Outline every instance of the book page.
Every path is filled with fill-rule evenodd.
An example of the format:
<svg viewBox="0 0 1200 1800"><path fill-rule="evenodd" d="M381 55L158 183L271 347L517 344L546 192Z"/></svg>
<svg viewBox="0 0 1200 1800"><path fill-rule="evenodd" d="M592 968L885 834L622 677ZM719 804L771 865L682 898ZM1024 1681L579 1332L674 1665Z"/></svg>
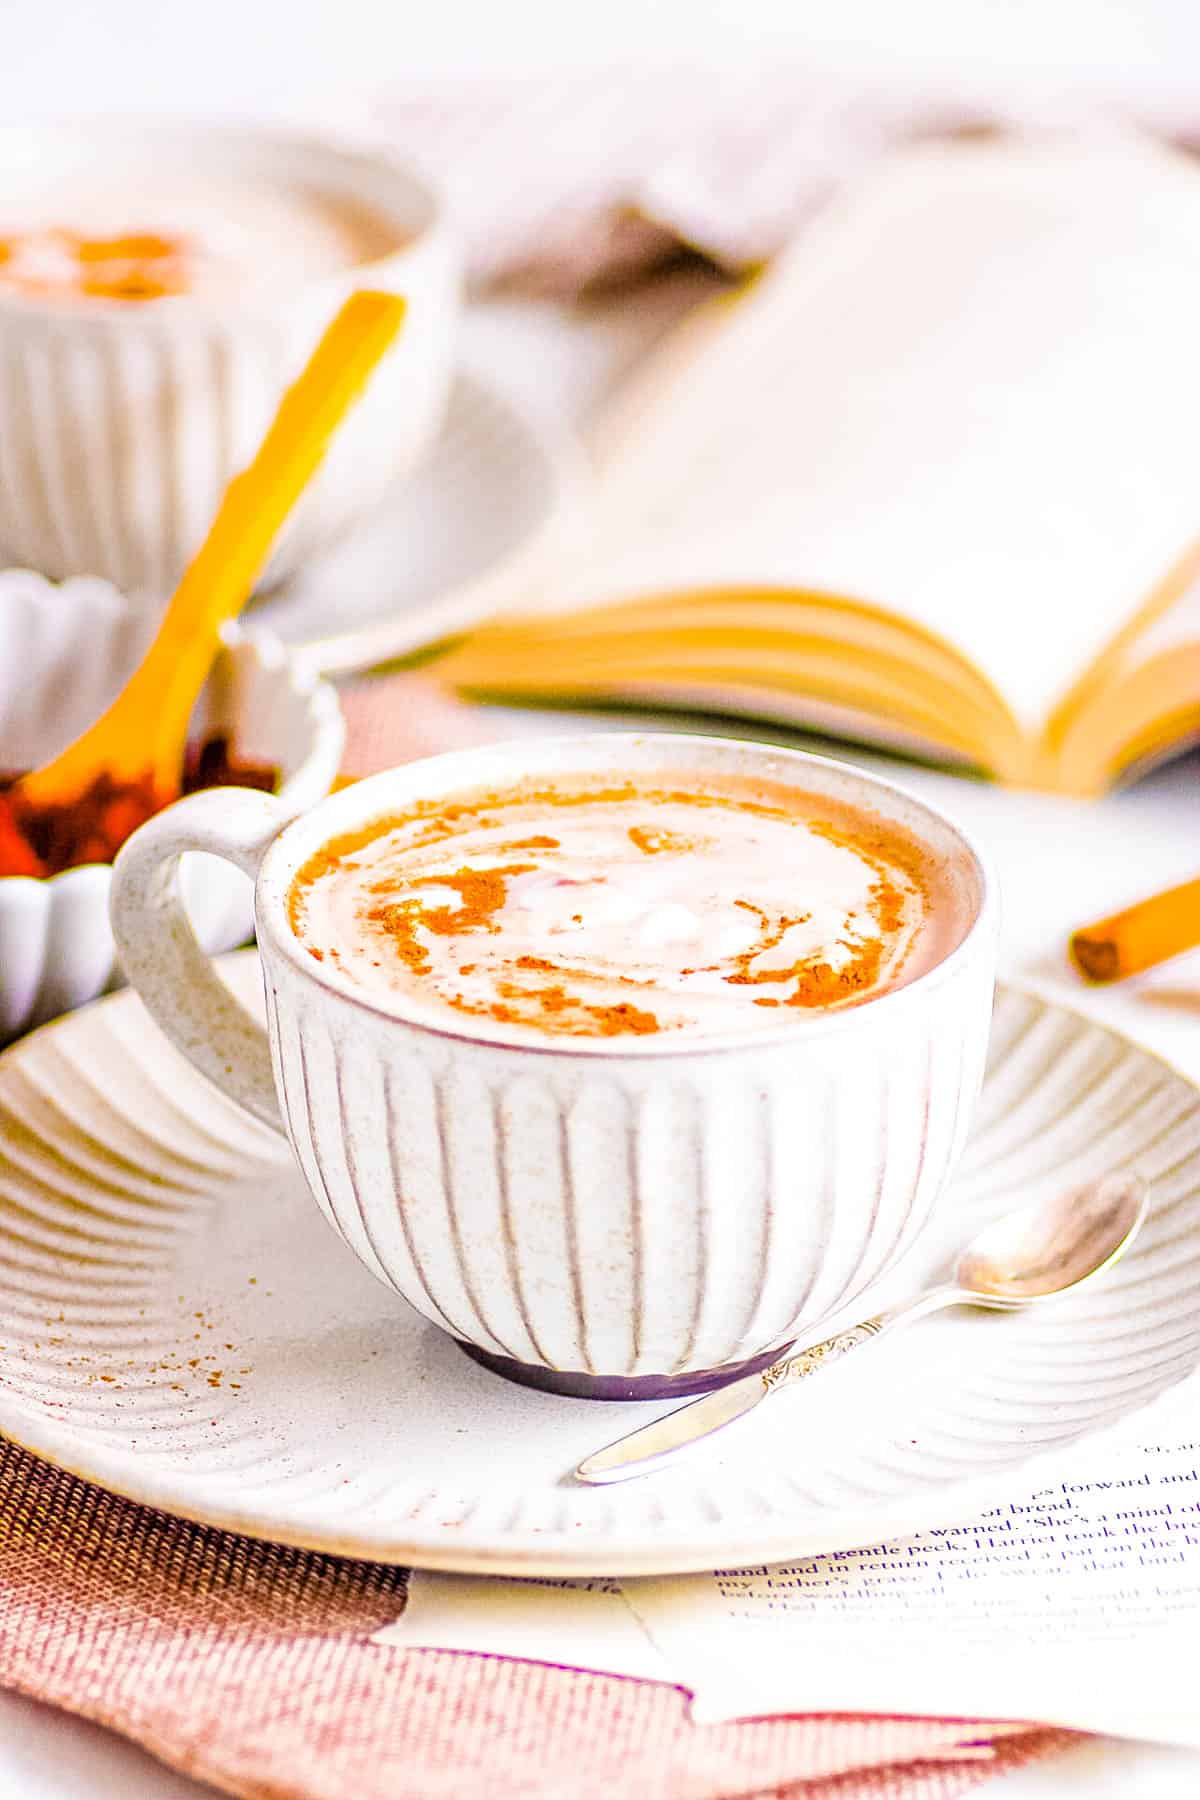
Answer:
<svg viewBox="0 0 1200 1800"><path fill-rule="evenodd" d="M1178 648L1200 648L1200 580L1188 587L1175 603L1141 633L1122 659L1127 663L1141 662L1154 655Z"/></svg>
<svg viewBox="0 0 1200 1800"><path fill-rule="evenodd" d="M623 1597L618 1582L607 1577L573 1580L472 1577L413 1569L409 1575L407 1604L400 1618L373 1634L371 1642L387 1646L466 1651L587 1669L662 1682L672 1680L659 1653Z"/></svg>
<svg viewBox="0 0 1200 1800"><path fill-rule="evenodd" d="M694 1716L708 1720L797 1711L848 1711L1019 1719L1200 1747L1195 1658L1200 1647L1200 1382L1193 1378L1136 1419L1044 1466L1036 1481L974 1520L895 1543L772 1567L758 1566L700 1576L623 1583L623 1591L654 1639L675 1679L694 1691Z"/></svg>
<svg viewBox="0 0 1200 1800"><path fill-rule="evenodd" d="M697 587L758 584L823 588L888 607L951 640L999 689L1030 733L1039 731L1056 701L1140 605L1197 532L1200 513L1192 472L1200 374L1193 341L1200 308L1200 171L1182 155L1126 139L914 149L838 203L738 302L719 301L693 322L610 423L594 533L582 557L549 592L554 604L575 605Z"/></svg>

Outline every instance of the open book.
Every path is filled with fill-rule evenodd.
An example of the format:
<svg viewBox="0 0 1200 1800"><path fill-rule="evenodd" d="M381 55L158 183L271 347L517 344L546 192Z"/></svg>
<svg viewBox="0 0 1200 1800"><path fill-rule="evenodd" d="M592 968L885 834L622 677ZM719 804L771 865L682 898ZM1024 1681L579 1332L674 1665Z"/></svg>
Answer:
<svg viewBox="0 0 1200 1800"><path fill-rule="evenodd" d="M522 614L495 620L449 649L438 669L463 691L541 700L652 702L784 722L978 768L1002 780L1092 794L1200 736L1200 166L1178 152L1125 138L946 144L907 151L828 208L791 253L739 293L693 313L609 420L586 542L521 597Z"/></svg>

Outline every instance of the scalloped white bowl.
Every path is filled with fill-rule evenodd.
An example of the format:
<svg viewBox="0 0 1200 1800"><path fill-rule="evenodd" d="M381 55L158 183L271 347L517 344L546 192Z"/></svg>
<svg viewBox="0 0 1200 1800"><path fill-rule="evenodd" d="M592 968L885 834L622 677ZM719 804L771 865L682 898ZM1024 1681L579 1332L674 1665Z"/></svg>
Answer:
<svg viewBox="0 0 1200 1800"><path fill-rule="evenodd" d="M14 772L42 762L80 733L119 690L158 622L104 581L84 577L57 586L29 570L0 571L0 769ZM108 917L111 865L87 865L47 879L0 877L0 1042L94 998L120 981ZM281 770L280 798L297 814L326 795L337 773L345 732L336 695L328 684L301 670L271 635L227 627L225 650L214 669L195 723L199 734L228 731L241 754ZM253 935L252 883L220 859L194 854L185 859L183 877L191 919L204 945L214 951L234 947Z"/></svg>

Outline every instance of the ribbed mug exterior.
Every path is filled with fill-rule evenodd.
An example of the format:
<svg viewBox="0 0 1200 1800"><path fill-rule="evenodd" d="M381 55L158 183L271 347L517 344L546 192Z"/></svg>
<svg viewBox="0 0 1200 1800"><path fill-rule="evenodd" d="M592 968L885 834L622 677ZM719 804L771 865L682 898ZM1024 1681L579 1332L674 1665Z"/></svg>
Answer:
<svg viewBox="0 0 1200 1800"><path fill-rule="evenodd" d="M351 1014L328 991L267 966L268 1009L277 1080L291 1141L313 1194L330 1222L367 1266L427 1318L483 1352L544 1369L616 1379L680 1376L750 1359L847 1307L901 1257L927 1222L962 1142L982 1076L992 977L990 959L981 952L912 1007L856 1009L848 1028L825 1036L652 1060L582 1057L461 1041L369 1013Z"/></svg>
<svg viewBox="0 0 1200 1800"><path fill-rule="evenodd" d="M619 1391L620 1382L670 1382L758 1357L844 1309L897 1263L925 1226L962 1144L985 1065L995 958L994 900L979 861L947 823L890 787L823 759L675 736L507 747L432 759L419 791L456 792L470 783L587 767L734 768L837 793L913 826L956 856L973 893L974 924L953 954L908 986L847 1011L807 1017L793 1028L703 1045L571 1048L490 1041L376 1007L303 953L282 918L287 882L303 855L335 832L409 799L414 769L374 779L376 795L336 796L268 853L257 894L273 1070L287 1131L307 1181L326 1217L368 1268L430 1320L485 1357L519 1365L526 1376L583 1376L579 1391Z"/></svg>
<svg viewBox="0 0 1200 1800"><path fill-rule="evenodd" d="M149 303L47 302L0 294L0 542L5 558L57 579L83 574L103 575L128 594L165 595L200 543L226 484L250 458L281 395L343 299L359 284L404 293L410 303L405 327L284 530L266 576L270 585L343 534L417 458L436 430L449 389L458 306L458 261L431 194L418 179L380 154L343 149L322 141L216 127L145 128L145 155L153 158L156 137L194 142L198 162L217 154L234 170L261 160L376 206L411 236L393 255L289 291L265 290L242 308L181 297ZM67 128L11 127L0 132L0 165L44 134L53 149ZM126 148L138 129L112 126L111 132ZM94 154L104 155L103 131Z"/></svg>

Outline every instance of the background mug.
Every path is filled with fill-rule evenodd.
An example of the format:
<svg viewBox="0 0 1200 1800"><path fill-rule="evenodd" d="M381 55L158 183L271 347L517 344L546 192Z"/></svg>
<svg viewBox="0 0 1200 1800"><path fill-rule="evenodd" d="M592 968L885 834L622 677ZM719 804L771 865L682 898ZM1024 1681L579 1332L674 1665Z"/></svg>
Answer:
<svg viewBox="0 0 1200 1800"><path fill-rule="evenodd" d="M287 1134L313 1196L332 1226L372 1272L489 1367L558 1392L618 1399L694 1392L768 1364L796 1336L845 1311L907 1252L928 1220L963 1142L986 1058L996 948L995 889L976 850L946 818L888 783L820 757L740 742L669 734L607 735L470 749L413 763L348 787L291 823L273 797L240 789L200 792L158 815L131 838L114 867L112 923L126 972L159 1025L201 1071L254 1114ZM528 1040L392 993L373 995L311 956L289 927L285 901L296 870L327 840L413 802L521 780L613 771L668 774L677 782L730 774L754 776L843 800L912 832L951 871L969 919L958 947L910 983L847 1010L806 1013L775 1029L710 1038ZM266 1031L233 999L194 940L179 899L178 860L188 851L215 852L256 878L255 913L266 1000Z"/></svg>

